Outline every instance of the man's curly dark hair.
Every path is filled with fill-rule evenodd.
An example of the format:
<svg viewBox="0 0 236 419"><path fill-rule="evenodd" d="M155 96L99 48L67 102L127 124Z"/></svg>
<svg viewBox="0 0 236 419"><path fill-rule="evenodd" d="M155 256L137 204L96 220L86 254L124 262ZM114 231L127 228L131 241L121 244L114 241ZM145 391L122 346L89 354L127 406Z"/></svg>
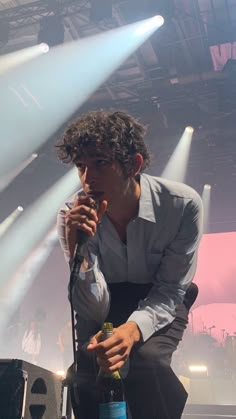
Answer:
<svg viewBox="0 0 236 419"><path fill-rule="evenodd" d="M131 157L136 153L140 153L143 158L142 171L150 164L150 155L144 141L144 137L146 130L144 126L136 119L127 113L119 111L114 112L100 111L93 111L82 115L73 123L66 130L62 138L56 146L59 159L65 163L74 162L85 155L96 155L109 157L111 161L117 160L121 165L125 174L128 174L132 165L132 161Z"/></svg>

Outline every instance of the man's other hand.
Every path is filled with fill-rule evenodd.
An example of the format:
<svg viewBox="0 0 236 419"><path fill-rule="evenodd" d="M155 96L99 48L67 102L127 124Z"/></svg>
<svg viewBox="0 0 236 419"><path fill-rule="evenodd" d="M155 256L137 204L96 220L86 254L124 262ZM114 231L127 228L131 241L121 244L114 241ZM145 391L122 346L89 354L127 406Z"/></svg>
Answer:
<svg viewBox="0 0 236 419"><path fill-rule="evenodd" d="M121 368L127 360L134 344L138 342L141 338L141 334L138 327L136 323L131 321L113 329L113 335L107 339L101 342L102 332L100 332L90 340L88 347L87 346L88 351L96 351L98 364L103 371L114 371Z"/></svg>

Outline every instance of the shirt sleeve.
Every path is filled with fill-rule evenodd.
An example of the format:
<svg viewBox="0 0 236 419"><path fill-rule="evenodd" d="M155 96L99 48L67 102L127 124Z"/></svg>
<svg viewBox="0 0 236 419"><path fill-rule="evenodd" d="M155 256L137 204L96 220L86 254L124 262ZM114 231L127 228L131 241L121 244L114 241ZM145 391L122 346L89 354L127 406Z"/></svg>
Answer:
<svg viewBox="0 0 236 419"><path fill-rule="evenodd" d="M102 325L106 318L109 310L110 298L107 284L98 264L96 236L92 240L89 239L86 246L84 246L84 254L89 260L89 269L85 270L81 267L80 272L72 290L72 299L73 307L77 315L77 324L80 336L84 336L85 340L90 337L94 330ZM58 213L57 222L57 226L59 241L65 256L66 261L70 265L71 262L65 235L65 217L66 209L60 209Z"/></svg>
<svg viewBox="0 0 236 419"><path fill-rule="evenodd" d="M65 220L66 208L61 208L58 213L57 216L57 230L59 242L63 251L67 263L71 262L70 261L69 253L66 241L65 230Z"/></svg>
<svg viewBox="0 0 236 419"><path fill-rule="evenodd" d="M196 193L196 197L188 202L184 209L181 222L176 236L172 242L167 246L163 253L160 265L156 275L154 284L151 290L148 294L145 300L140 301L138 309L132 313L128 320L136 322L142 334L144 342L154 333L165 326L171 323L175 317L175 309L177 304L182 304L186 290L192 281L196 270L197 258L197 251L202 233L203 223L203 211L201 198Z"/></svg>

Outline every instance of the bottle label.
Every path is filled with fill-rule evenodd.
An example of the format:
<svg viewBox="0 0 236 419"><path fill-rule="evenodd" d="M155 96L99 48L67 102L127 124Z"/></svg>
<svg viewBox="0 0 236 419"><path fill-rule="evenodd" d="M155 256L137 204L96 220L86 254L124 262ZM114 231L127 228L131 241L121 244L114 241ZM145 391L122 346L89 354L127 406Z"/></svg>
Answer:
<svg viewBox="0 0 236 419"><path fill-rule="evenodd" d="M99 419L127 419L126 408L126 402L122 401L124 402L118 402L104 403L99 405Z"/></svg>

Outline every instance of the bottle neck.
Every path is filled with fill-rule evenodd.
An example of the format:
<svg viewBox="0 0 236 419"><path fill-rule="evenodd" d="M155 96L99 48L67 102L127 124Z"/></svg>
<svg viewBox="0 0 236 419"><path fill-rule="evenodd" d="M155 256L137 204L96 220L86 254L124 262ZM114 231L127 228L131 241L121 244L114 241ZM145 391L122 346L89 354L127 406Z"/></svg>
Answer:
<svg viewBox="0 0 236 419"><path fill-rule="evenodd" d="M120 380L121 378L119 370L113 371L111 372L107 371L105 372L100 369L99 372L99 376L110 378L117 380Z"/></svg>
<svg viewBox="0 0 236 419"><path fill-rule="evenodd" d="M102 340L104 341L109 338L112 337L113 333L113 328L111 324L107 323L105 323L105 325L109 325L109 328L104 328L102 331ZM100 370L99 373L99 375L102 375L103 377L107 377L119 380L120 379L121 379L120 373L118 370L111 372L105 372Z"/></svg>
<svg viewBox="0 0 236 419"><path fill-rule="evenodd" d="M113 333L113 331L111 330L104 330L106 331L102 331L102 340L104 341L109 338L112 337Z"/></svg>

